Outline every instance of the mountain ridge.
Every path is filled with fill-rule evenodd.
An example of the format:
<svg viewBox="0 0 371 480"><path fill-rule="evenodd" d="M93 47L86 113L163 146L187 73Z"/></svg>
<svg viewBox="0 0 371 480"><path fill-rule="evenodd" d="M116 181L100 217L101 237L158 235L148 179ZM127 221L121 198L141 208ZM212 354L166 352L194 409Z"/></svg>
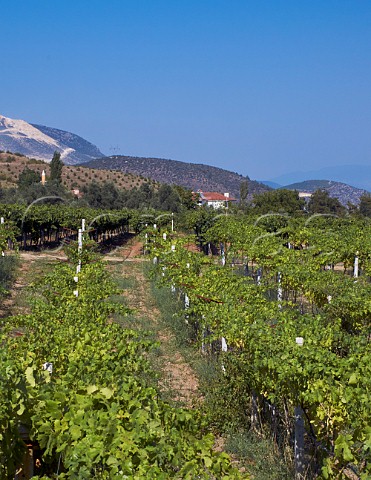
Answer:
<svg viewBox="0 0 371 480"><path fill-rule="evenodd" d="M305 180L307 181L293 183L279 188L280 189L298 190L303 192L312 193L319 189L327 191L331 197L336 198L345 206L349 203L357 206L360 202L360 197L369 193L367 190L357 188L345 183L331 180Z"/></svg>
<svg viewBox="0 0 371 480"><path fill-rule="evenodd" d="M323 167L319 169L307 171L297 171L284 174L268 179L269 181L277 183L281 185L286 185L294 183L299 183L304 181L331 178L331 180L351 185L357 188L371 191L371 165L337 165L339 166L327 167Z"/></svg>
<svg viewBox="0 0 371 480"><path fill-rule="evenodd" d="M79 136L70 132L50 127L29 123L24 120L13 119L0 115L0 149L4 151L18 152L24 155L48 162L52 159L54 151L61 152L61 158L66 165L73 165L79 163L84 163L94 158L100 157L104 155L96 146Z"/></svg>
<svg viewBox="0 0 371 480"><path fill-rule="evenodd" d="M216 191L222 193L228 193L239 199L241 182L248 181L249 194L258 193L269 190L270 188L238 173L210 165L193 163L176 160L148 157L138 157L118 155L92 160L83 165L92 168L101 169L116 170L143 176L162 183L175 184L197 191Z"/></svg>

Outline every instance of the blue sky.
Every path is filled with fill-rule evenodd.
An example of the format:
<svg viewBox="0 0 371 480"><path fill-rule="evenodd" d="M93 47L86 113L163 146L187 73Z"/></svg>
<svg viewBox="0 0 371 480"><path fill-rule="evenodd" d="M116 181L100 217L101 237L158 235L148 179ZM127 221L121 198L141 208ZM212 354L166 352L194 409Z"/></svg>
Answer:
<svg viewBox="0 0 371 480"><path fill-rule="evenodd" d="M325 166L350 164L371 165L371 0L252 1L216 0L130 0L26 0L1 3L1 37L0 114L71 131L96 144L105 153L160 157L215 165L260 179L267 179L295 170L311 170Z"/></svg>

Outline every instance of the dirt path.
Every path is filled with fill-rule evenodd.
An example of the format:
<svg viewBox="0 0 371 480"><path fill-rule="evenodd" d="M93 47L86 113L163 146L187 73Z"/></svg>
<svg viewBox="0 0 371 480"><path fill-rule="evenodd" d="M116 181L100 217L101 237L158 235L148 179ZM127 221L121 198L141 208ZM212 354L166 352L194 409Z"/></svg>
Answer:
<svg viewBox="0 0 371 480"><path fill-rule="evenodd" d="M104 256L104 260L124 277L135 282L135 288L126 288L124 294L130 307L134 310L136 315L144 320L147 329L154 331L160 344L160 354L159 363L162 374L160 386L171 394L172 399L188 406L194 405L199 397L198 392L198 380L192 369L179 352L174 346L175 340L173 333L159 322L161 314L151 293L151 285L144 272L144 265L146 261L142 254L143 250L141 242L134 238L130 238L124 245L118 247ZM19 252L20 264L16 280L11 289L9 295L5 298L0 306L0 318L16 314L27 313L28 309L25 299L26 295L24 289L52 266L55 262L65 261L66 257L61 250L53 252Z"/></svg>
<svg viewBox="0 0 371 480"><path fill-rule="evenodd" d="M63 253L63 252L57 251L59 252L44 253L32 252L19 252L19 265L16 279L10 290L9 295L5 297L5 298L0 305L0 318L23 313L27 313L28 310L26 306L24 290L31 282L37 279L50 264L61 261L67 260Z"/></svg>
<svg viewBox="0 0 371 480"><path fill-rule="evenodd" d="M146 260L142 255L142 245L138 240L133 240L127 244L127 246L116 251L116 255L120 258L124 258L120 274L129 279L135 279L135 288L129 288L124 291L124 295L127 300L128 306L135 310L135 315L142 318L145 322L147 328L153 330L156 334L157 339L160 343L160 357L159 362L162 373L162 377L160 381L160 386L165 390L171 392L172 399L188 406L194 405L197 401L199 397L198 392L198 380L192 369L179 352L174 347L175 339L173 333L162 325L160 321L161 314L152 295L150 281L148 280L143 268Z"/></svg>

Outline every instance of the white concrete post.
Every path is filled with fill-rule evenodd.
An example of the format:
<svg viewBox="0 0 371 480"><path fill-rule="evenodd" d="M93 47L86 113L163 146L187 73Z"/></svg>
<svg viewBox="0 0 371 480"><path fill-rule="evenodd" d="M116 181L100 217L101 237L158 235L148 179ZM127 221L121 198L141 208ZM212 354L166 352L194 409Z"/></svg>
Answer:
<svg viewBox="0 0 371 480"><path fill-rule="evenodd" d="M82 252L83 242L83 233L82 229L79 229L78 232L78 250L79 256ZM76 270L77 274L80 273L81 269L81 257L78 261L78 264Z"/></svg>
<svg viewBox="0 0 371 480"><path fill-rule="evenodd" d="M227 352L228 350L228 348L226 340L224 337L221 337L221 348L222 352ZM223 373L226 373L226 371L223 361L222 363L222 369Z"/></svg>
<svg viewBox="0 0 371 480"><path fill-rule="evenodd" d="M357 250L354 262L354 278L358 278L359 274L359 261L358 252Z"/></svg>
<svg viewBox="0 0 371 480"><path fill-rule="evenodd" d="M261 268L258 268L257 277L257 285L260 285L261 283Z"/></svg>
<svg viewBox="0 0 371 480"><path fill-rule="evenodd" d="M277 296L277 300L279 304L279 308L282 308L282 303L281 305L282 299L282 295L281 278L281 274L282 273L278 272L278 285Z"/></svg>
<svg viewBox="0 0 371 480"><path fill-rule="evenodd" d="M295 480L304 480L305 464L305 459L304 436L305 432L304 417L304 413L301 406L296 406L294 410L295 422L295 442L294 446L295 468ZM296 337L296 344L301 347L302 347L304 343L304 339L301 337Z"/></svg>
<svg viewBox="0 0 371 480"><path fill-rule="evenodd" d="M82 234L83 230L81 229L79 229L78 232L78 252L81 253L82 251L83 242L82 237L83 239Z"/></svg>
<svg viewBox="0 0 371 480"><path fill-rule="evenodd" d="M188 296L187 293L185 293L184 298L184 306L185 310L188 310L190 306L190 301ZM185 318L185 322L188 326L189 323L188 317L189 319L189 317L186 313Z"/></svg>
<svg viewBox="0 0 371 480"><path fill-rule="evenodd" d="M4 217L1 217L0 222L1 225L5 224L4 223ZM5 252L3 251L2 250L1 254L4 258L5 255Z"/></svg>
<svg viewBox="0 0 371 480"><path fill-rule="evenodd" d="M305 469L304 460L304 435L305 431L304 422L304 413L301 407L297 406L294 410L295 422L295 476L295 480L304 480L304 473Z"/></svg>

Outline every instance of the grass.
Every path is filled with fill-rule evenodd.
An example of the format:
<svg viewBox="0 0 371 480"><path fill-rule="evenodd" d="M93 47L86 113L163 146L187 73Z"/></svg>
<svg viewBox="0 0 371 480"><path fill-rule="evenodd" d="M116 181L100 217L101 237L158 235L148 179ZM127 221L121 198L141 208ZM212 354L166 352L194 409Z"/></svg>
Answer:
<svg viewBox="0 0 371 480"><path fill-rule="evenodd" d="M16 270L19 263L16 255L8 255L4 256L0 256L0 288L7 289L11 284L14 280L16 275Z"/></svg>
<svg viewBox="0 0 371 480"><path fill-rule="evenodd" d="M13 255L0 256L0 298L6 295L8 290L14 281L18 270L19 261L17 256L13 254Z"/></svg>
<svg viewBox="0 0 371 480"><path fill-rule="evenodd" d="M12 298L5 309L6 315L14 315L27 313L31 300L35 297L31 287L35 280L46 274L52 269L56 262L51 258L37 258L37 254L32 261L23 259L16 254L0 257L0 297L6 295L11 289L13 292Z"/></svg>
<svg viewBox="0 0 371 480"><path fill-rule="evenodd" d="M227 452L238 458L240 463L247 468L255 480L290 480L294 478L293 474L285 463L280 453L270 439L260 437L250 431L231 433L227 438L225 447Z"/></svg>

